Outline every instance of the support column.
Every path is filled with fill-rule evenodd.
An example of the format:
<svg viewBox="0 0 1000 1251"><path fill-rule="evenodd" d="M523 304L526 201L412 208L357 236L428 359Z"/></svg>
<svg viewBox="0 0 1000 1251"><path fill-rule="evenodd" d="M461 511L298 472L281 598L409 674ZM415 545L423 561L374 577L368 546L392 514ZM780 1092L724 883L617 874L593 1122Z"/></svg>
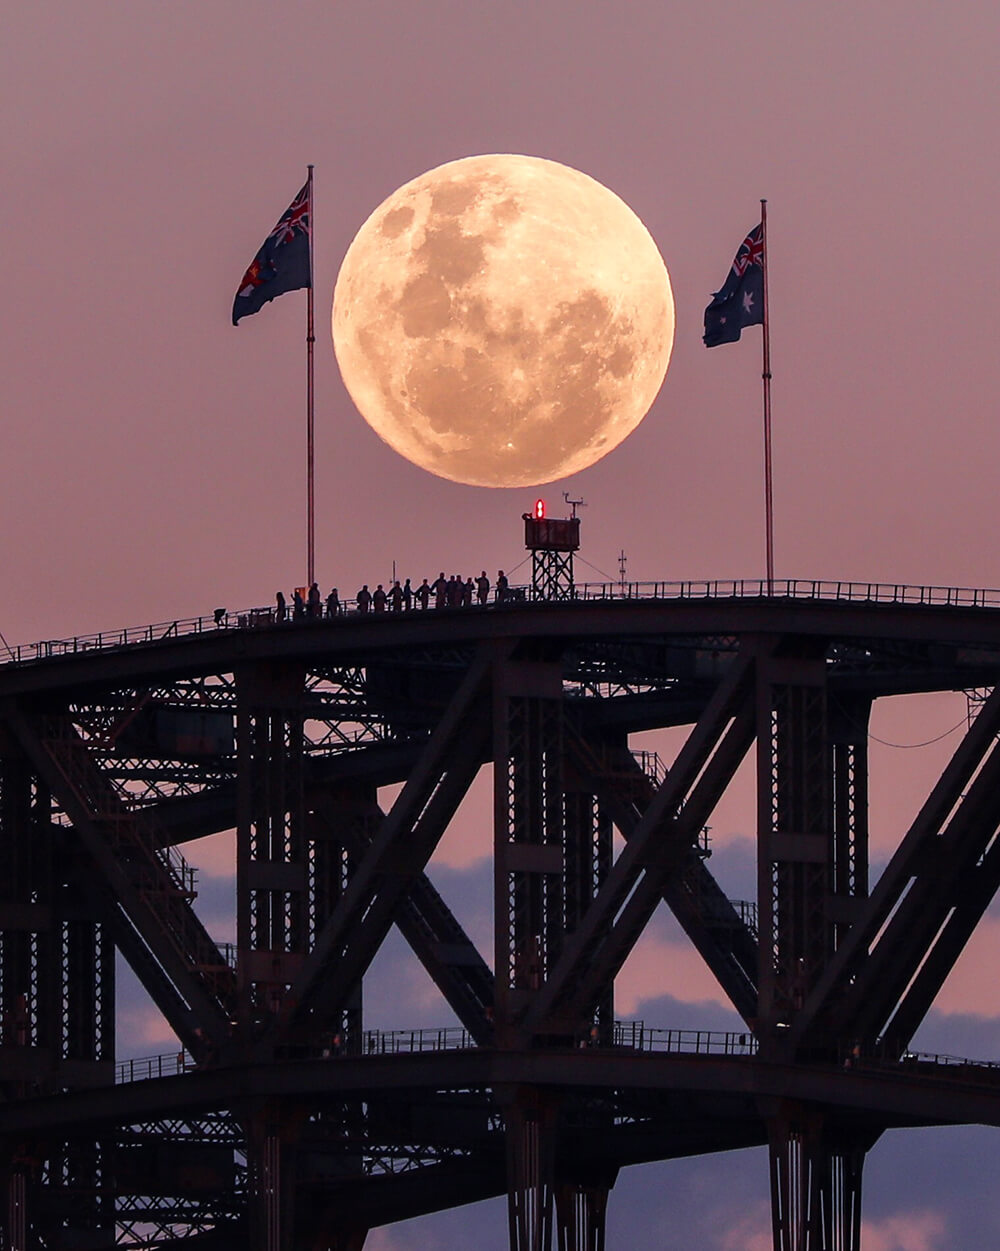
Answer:
<svg viewBox="0 0 1000 1251"><path fill-rule="evenodd" d="M593 781L567 766L565 774L564 814L565 832L564 855L564 928L566 937L575 932L606 878L613 861L612 821L593 793ZM588 1029L583 1030L590 1041L610 1044L613 1039L614 1024L613 981L609 982L597 1005Z"/></svg>
<svg viewBox="0 0 1000 1251"><path fill-rule="evenodd" d="M604 1185L576 1185L562 1182L555 1189L556 1216L558 1233L558 1251L604 1251L605 1245L606 1211L609 1187Z"/></svg>
<svg viewBox="0 0 1000 1251"><path fill-rule="evenodd" d="M771 1124L769 1138L771 1197L774 1251L860 1251L862 1174L865 1152L861 1145L839 1142L824 1130L822 1120L801 1116L781 1118Z"/></svg>
<svg viewBox="0 0 1000 1251"><path fill-rule="evenodd" d="M545 662L497 661L494 697L494 747L495 999L496 1023L500 1045L513 1038L516 1022L544 982L563 938L564 807L562 783L562 689L560 665Z"/></svg>
<svg viewBox="0 0 1000 1251"><path fill-rule="evenodd" d="M839 945L856 918L859 904L868 897L869 852L868 847L868 729L871 707L871 699L842 697L832 701L829 710L830 749L832 757L832 830L833 852L831 904L835 946Z"/></svg>
<svg viewBox="0 0 1000 1251"><path fill-rule="evenodd" d="M249 1178L249 1251L298 1251L295 1224L295 1197L297 1166L297 1144L300 1118L296 1110L274 1104L256 1106L246 1117Z"/></svg>
<svg viewBox="0 0 1000 1251"><path fill-rule="evenodd" d="M249 1038L279 1012L286 991L301 967L310 939L308 861L303 788L303 671L300 665L261 665L249 668L239 675L238 738L237 918L239 957L238 981L241 1023Z"/></svg>
<svg viewBox="0 0 1000 1251"><path fill-rule="evenodd" d="M758 891L760 946L759 987L759 1026L762 1048L781 1044L809 990L822 972L834 949L834 930L827 903L833 892L833 841L832 764L827 727L827 697L824 659L772 658L760 664L758 692Z"/></svg>
<svg viewBox="0 0 1000 1251"><path fill-rule="evenodd" d="M10 1167L6 1175L6 1190L7 1194L3 1246L11 1251L28 1251L27 1190L27 1175L24 1167L15 1162Z"/></svg>
<svg viewBox="0 0 1000 1251"><path fill-rule="evenodd" d="M537 1091L521 1090L505 1111L506 1129L508 1210L510 1251L550 1251L554 1197L555 1107Z"/></svg>
<svg viewBox="0 0 1000 1251"><path fill-rule="evenodd" d="M255 1138L250 1148L251 1204L250 1251L282 1251L285 1246L282 1180L280 1139L276 1133L270 1132L270 1127L265 1127Z"/></svg>
<svg viewBox="0 0 1000 1251"><path fill-rule="evenodd" d="M377 788L369 783L353 782L339 785L322 797L322 810L310 811L308 820L310 845L309 867L310 948L334 911L349 883L357 861L357 849L368 847L377 829L381 814L377 805ZM322 1050L353 1051L360 1047L362 1028L362 984L359 980L343 1010L324 1025L328 1033Z"/></svg>
<svg viewBox="0 0 1000 1251"><path fill-rule="evenodd" d="M27 758L13 748L0 757L0 1039L5 1046L23 1049L19 1088L28 1080L31 1068L34 1088L50 1074L54 1059L61 1057L61 966L57 926L53 913L54 872L49 792L40 784Z"/></svg>

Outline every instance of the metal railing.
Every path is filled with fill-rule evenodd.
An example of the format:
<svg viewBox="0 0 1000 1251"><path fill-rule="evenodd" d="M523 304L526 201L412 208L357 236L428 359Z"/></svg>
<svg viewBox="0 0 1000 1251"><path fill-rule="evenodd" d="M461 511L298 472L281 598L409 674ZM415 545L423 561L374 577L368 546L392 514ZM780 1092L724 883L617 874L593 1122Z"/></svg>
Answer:
<svg viewBox="0 0 1000 1251"><path fill-rule="evenodd" d="M785 579L768 582L762 579L676 581L576 584L573 598L578 600L633 599L789 599L934 606L1000 608L1000 590L836 580Z"/></svg>
<svg viewBox="0 0 1000 1251"><path fill-rule="evenodd" d="M362 1035L361 1053L366 1055L406 1054L474 1049L477 1045L471 1034L462 1027L448 1027L437 1029L400 1030L384 1031L366 1030Z"/></svg>
<svg viewBox="0 0 1000 1251"><path fill-rule="evenodd" d="M610 1047L617 1050L711 1057L754 1058L758 1053L758 1042L751 1032L653 1028L640 1021L615 1021ZM341 1048L335 1036L322 1051L322 1058L422 1054L476 1049L477 1045L471 1034L460 1026L431 1029L395 1030L388 1031L366 1030L360 1035L360 1047L349 1045ZM978 1061L942 1053L906 1052L897 1060L869 1055L845 1058L844 1068L877 1068L897 1071L915 1068L934 1068L940 1075L968 1079L973 1076L1000 1082L1000 1061ZM159 1055L125 1060L116 1064L116 1084L181 1075L195 1069L195 1060L183 1049ZM578 1041L579 1048L607 1050L608 1044L585 1037Z"/></svg>
<svg viewBox="0 0 1000 1251"><path fill-rule="evenodd" d="M615 1022L614 1046L644 1052L662 1052L711 1056L751 1056L757 1054L758 1042L751 1033L701 1030L648 1028L643 1021Z"/></svg>
<svg viewBox="0 0 1000 1251"><path fill-rule="evenodd" d="M116 1064L115 1075L116 1084L174 1076L193 1070L196 1064L193 1059L184 1049L176 1052L121 1061Z"/></svg>
<svg viewBox="0 0 1000 1251"><path fill-rule="evenodd" d="M856 1062L861 1066L870 1067L916 1068L921 1069L934 1068L942 1076L954 1076L967 1078L970 1074L982 1078L988 1078L992 1085L1000 1081L1000 1062L994 1061L975 1060L944 1053L930 1053L906 1051L895 1061L885 1058L861 1056Z"/></svg>
<svg viewBox="0 0 1000 1251"><path fill-rule="evenodd" d="M649 1028L641 1021L615 1022L611 1046L616 1049L706 1055L750 1056L757 1052L756 1040L748 1033L726 1033L719 1031L660 1029ZM421 1054L475 1049L478 1045L472 1035L461 1026L443 1028L383 1031L366 1029L360 1036L360 1047L349 1044L341 1045L335 1035L322 1050L322 1057ZM116 1083L179 1075L194 1069L195 1063L187 1051L179 1050L159 1055L125 1060L116 1065ZM579 1046L599 1048L606 1045L585 1037L579 1040Z"/></svg>
<svg viewBox="0 0 1000 1251"><path fill-rule="evenodd" d="M771 582L744 579L734 580L576 583L571 600L582 603L617 601L715 599L809 600L967 608L1000 608L1000 590L846 581L792 579ZM307 616L297 619L288 614L280 623L272 606L229 612L222 609L213 614L136 627L11 646L0 642L0 663L25 663L66 655L158 643L169 638L282 625L290 628L313 625L329 618ZM409 613L432 612L460 613L502 610L532 605L531 587L511 587L503 600L462 607L411 609ZM337 617L359 616L356 599L341 600ZM406 614L368 612L369 620Z"/></svg>

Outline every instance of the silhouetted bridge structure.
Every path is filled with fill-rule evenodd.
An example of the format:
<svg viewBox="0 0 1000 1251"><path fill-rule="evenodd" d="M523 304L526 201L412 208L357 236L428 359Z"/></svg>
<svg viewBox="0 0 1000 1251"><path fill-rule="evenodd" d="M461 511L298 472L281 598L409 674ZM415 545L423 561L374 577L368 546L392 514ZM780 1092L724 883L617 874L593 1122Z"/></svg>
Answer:
<svg viewBox="0 0 1000 1251"><path fill-rule="evenodd" d="M798 582L661 584L577 588L577 598L415 612L276 623L267 609L13 648L0 668L0 1158L5 1246L21 1249L246 1245L252 1251L359 1250L370 1227L506 1193L512 1248L601 1251L608 1191L625 1165L767 1144L777 1251L857 1251L863 1158L886 1128L1000 1121L1000 1069L909 1050L915 1032L1000 884L1000 592ZM868 882L868 716L879 697L945 690L977 690L976 715L877 882ZM614 1017L614 979L661 902L666 902L746 1026L731 1033L652 1029ZM493 770L494 951L480 952L426 872L432 854L483 766ZM395 925L449 1004L457 1024L437 1031L365 1028L364 975ZM703 828L749 753L756 758L757 899L731 902L711 874ZM216 942L199 919L184 844L235 829L235 945ZM127 962L179 1040L169 1057L116 1062L115 952ZM630 748L630 734L686 727L683 744L667 768ZM392 806L380 807L379 788L401 784Z"/></svg>

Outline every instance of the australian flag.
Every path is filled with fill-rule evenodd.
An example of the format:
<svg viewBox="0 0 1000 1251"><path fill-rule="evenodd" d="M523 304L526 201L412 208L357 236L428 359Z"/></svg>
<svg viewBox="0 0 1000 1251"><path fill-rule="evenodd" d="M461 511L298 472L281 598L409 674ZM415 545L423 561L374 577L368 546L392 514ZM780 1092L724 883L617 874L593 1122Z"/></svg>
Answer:
<svg viewBox="0 0 1000 1251"><path fill-rule="evenodd" d="M707 347L738 341L744 327L764 323L763 285L764 281L764 250L762 223L752 230L741 244L724 285L714 296L705 312L704 323L704 342Z"/></svg>
<svg viewBox="0 0 1000 1251"><path fill-rule="evenodd" d="M310 186L308 181L268 236L244 275L234 301L232 319L235 326L241 317L255 313L266 303L283 293L312 286L310 241L311 223Z"/></svg>

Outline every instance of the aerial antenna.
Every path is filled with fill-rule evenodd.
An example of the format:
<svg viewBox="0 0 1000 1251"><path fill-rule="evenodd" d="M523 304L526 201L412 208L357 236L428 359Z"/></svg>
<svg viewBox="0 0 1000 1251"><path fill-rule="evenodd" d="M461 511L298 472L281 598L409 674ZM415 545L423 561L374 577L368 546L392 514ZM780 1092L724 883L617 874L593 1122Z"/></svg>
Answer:
<svg viewBox="0 0 1000 1251"><path fill-rule="evenodd" d="M624 593L626 577L627 556L623 548L621 549L618 557L620 578L620 589L623 595Z"/></svg>
<svg viewBox="0 0 1000 1251"><path fill-rule="evenodd" d="M577 515L577 507L586 506L586 502L583 498L574 500L569 498L569 493L564 490L563 495L565 502L572 508L571 519L576 519Z"/></svg>

